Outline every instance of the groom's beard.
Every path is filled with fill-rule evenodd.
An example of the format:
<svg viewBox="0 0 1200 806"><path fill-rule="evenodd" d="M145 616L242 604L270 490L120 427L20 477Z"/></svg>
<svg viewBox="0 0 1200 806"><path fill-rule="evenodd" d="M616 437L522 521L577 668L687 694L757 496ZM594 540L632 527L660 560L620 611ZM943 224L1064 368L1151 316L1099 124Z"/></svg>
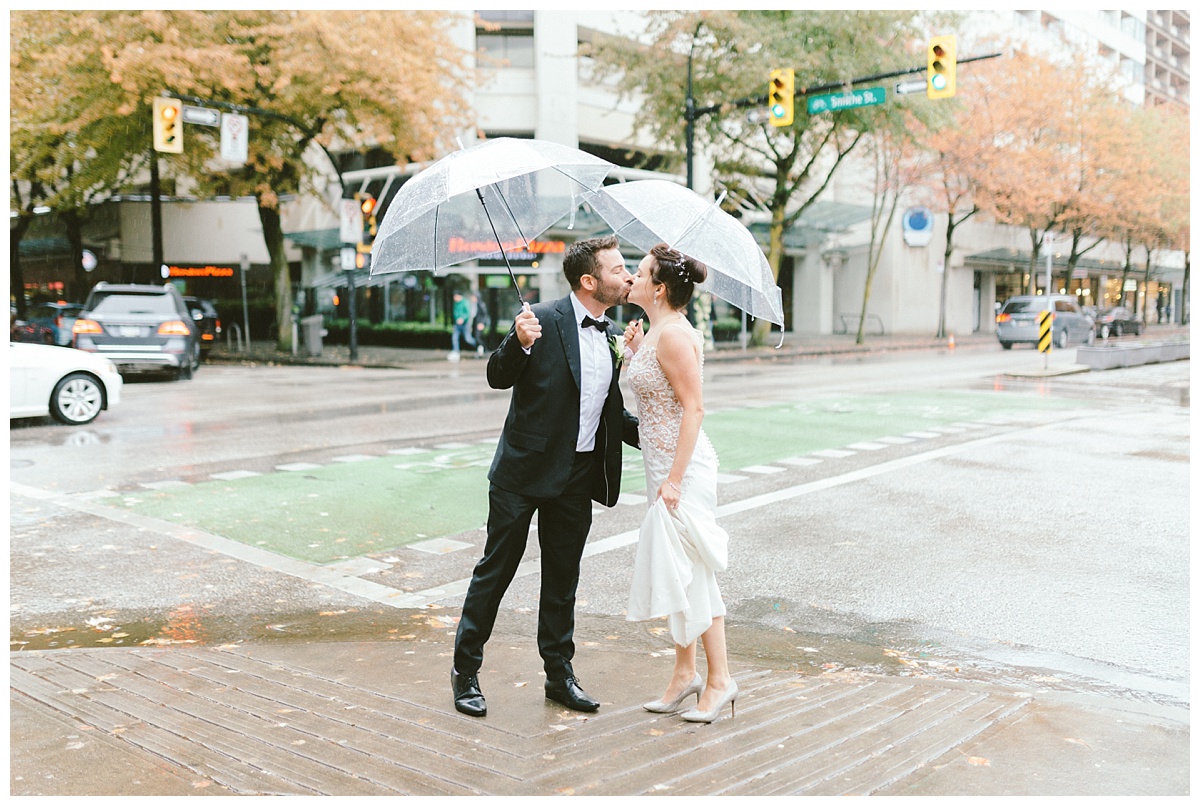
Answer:
<svg viewBox="0 0 1200 806"><path fill-rule="evenodd" d="M629 285L625 283L621 283L616 286L610 286L601 281L592 295L595 300L606 306L606 308L624 304L627 300L629 292Z"/></svg>

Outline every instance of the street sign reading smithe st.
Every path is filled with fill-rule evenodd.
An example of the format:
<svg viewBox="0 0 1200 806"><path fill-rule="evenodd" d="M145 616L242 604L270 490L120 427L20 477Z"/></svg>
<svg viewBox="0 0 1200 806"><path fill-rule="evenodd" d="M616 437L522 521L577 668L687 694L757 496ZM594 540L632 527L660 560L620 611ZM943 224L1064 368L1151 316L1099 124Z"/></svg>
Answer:
<svg viewBox="0 0 1200 806"><path fill-rule="evenodd" d="M886 103L886 88L880 87L875 87L843 93L837 93L808 97L807 110L810 115L825 112L830 112Z"/></svg>

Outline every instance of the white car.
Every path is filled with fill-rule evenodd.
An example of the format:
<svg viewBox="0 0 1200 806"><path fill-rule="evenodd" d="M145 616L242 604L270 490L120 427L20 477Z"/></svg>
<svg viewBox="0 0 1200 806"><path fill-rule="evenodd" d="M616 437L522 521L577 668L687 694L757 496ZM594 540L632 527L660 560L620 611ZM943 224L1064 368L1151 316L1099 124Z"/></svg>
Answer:
<svg viewBox="0 0 1200 806"><path fill-rule="evenodd" d="M10 342L9 362L10 382L10 418L52 416L64 424L80 425L92 422L101 411L119 403L123 380L114 363L105 357L69 348L27 343Z"/></svg>

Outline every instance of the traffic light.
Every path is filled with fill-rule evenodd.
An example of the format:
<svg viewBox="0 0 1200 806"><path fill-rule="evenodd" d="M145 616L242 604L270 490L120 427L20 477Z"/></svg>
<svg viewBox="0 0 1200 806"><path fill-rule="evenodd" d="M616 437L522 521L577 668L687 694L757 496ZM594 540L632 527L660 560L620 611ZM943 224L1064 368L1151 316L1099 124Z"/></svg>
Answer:
<svg viewBox="0 0 1200 806"><path fill-rule="evenodd" d="M182 101L172 98L154 97L153 102L153 146L155 151L170 153L183 153L183 143Z"/></svg>
<svg viewBox="0 0 1200 806"><path fill-rule="evenodd" d="M369 252L377 232L377 223L375 213L377 202L371 193L354 194L359 203L362 214L362 233L360 238L359 247L359 252Z"/></svg>
<svg viewBox="0 0 1200 806"><path fill-rule="evenodd" d="M933 37L930 41L927 54L927 96L932 99L936 99L954 97L956 90L956 38L952 35Z"/></svg>
<svg viewBox="0 0 1200 806"><path fill-rule="evenodd" d="M771 125L777 127L785 127L793 125L794 115L794 70L790 68L780 68L771 70L769 86L769 108Z"/></svg>

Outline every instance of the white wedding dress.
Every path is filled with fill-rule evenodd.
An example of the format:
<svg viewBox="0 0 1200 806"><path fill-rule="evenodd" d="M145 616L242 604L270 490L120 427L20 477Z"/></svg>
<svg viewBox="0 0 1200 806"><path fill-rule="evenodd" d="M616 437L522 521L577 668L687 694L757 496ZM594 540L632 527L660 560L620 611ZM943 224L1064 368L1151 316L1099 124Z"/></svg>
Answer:
<svg viewBox="0 0 1200 806"><path fill-rule="evenodd" d="M688 646L710 627L715 617L725 616L725 608L714 576L727 567L728 533L715 522L718 459L709 439L702 429L682 482L680 506L672 513L656 494L673 466L683 410L659 363L654 345L643 345L628 363L628 380L637 402L640 444L646 473L647 493L652 500L640 530L626 620L643 621L667 616L672 637L679 646ZM695 340L697 360L703 376L703 334L687 326Z"/></svg>

